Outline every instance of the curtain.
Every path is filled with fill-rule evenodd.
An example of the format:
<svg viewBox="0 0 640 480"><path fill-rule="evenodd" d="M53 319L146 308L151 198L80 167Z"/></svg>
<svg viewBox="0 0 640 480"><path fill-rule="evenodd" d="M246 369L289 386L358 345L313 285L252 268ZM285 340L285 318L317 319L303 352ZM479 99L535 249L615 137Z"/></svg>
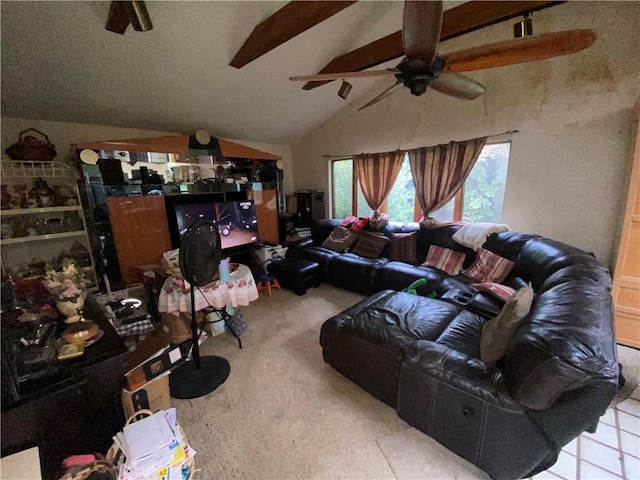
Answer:
<svg viewBox="0 0 640 480"><path fill-rule="evenodd" d="M423 214L423 219L429 218L430 214L443 206L452 199L463 184L478 158L488 138L484 137L461 142L451 142L447 144L430 147L423 147L408 151L410 166L418 200Z"/></svg>
<svg viewBox="0 0 640 480"><path fill-rule="evenodd" d="M377 212L391 190L400 170L404 156L404 151L397 151L393 152L358 155L354 157L355 174L364 196L370 208Z"/></svg>

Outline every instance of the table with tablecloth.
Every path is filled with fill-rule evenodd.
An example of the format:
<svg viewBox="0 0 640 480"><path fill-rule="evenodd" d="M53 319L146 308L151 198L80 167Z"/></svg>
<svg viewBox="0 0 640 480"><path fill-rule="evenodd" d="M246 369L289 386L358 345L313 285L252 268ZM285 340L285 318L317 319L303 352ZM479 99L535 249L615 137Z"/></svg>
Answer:
<svg viewBox="0 0 640 480"><path fill-rule="evenodd" d="M250 302L257 300L259 296L251 270L245 265L231 263L230 268L230 280L226 282L217 280L207 285L194 288L195 308L196 312L211 307L218 309L222 309L230 305L236 308L240 306L248 306ZM190 286L179 273L172 273L164 282L159 295L158 308L164 322L168 325L172 343L179 343L191 338L190 318L191 308L191 297Z"/></svg>

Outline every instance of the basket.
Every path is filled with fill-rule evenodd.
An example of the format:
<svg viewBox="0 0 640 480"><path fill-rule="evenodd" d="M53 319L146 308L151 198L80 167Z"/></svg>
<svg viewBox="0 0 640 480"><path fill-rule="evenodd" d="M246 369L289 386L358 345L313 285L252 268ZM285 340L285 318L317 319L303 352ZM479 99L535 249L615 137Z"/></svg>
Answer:
<svg viewBox="0 0 640 480"><path fill-rule="evenodd" d="M47 135L33 128L31 128L20 132L18 141L7 148L5 151L12 160L23 161L21 160L44 161L51 161L57 154L55 147L50 141ZM44 141L31 135L24 135L28 132L34 132L44 137Z"/></svg>
<svg viewBox="0 0 640 480"><path fill-rule="evenodd" d="M124 458L124 454L115 442L114 442L107 452L106 457L106 462L117 467ZM126 426L135 421L140 417L144 417L152 415L156 412L148 409L142 409L136 411L129 417L125 423ZM185 460L182 465L186 464L189 468L189 475L186 480L193 480L195 466L194 457L191 456ZM178 427L183 438L186 439L184 432L178 422ZM74 478L68 480L83 480Z"/></svg>
<svg viewBox="0 0 640 480"><path fill-rule="evenodd" d="M118 471L109 461L102 459L98 459L93 462L78 469L71 469L58 480L86 480L94 473L99 473L105 475L107 475L110 480L118 480ZM104 476L100 477L104 479Z"/></svg>

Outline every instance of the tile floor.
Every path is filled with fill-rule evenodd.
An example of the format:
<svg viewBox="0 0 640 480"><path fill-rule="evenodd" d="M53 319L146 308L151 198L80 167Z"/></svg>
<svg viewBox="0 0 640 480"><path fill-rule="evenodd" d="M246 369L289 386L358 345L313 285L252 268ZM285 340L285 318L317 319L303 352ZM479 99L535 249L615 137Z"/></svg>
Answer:
<svg viewBox="0 0 640 480"><path fill-rule="evenodd" d="M584 433L569 444L562 450L556 463L551 468L534 476L532 480L555 480L559 479L572 480L598 480L613 479L636 480L640 479L640 388L636 388L629 398L608 409L606 414L602 416L595 434Z"/></svg>

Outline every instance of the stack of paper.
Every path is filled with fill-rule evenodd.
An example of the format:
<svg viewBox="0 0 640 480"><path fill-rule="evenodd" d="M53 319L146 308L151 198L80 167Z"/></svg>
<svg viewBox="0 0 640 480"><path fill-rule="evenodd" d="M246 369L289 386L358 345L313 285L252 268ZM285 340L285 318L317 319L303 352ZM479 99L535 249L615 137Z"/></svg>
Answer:
<svg viewBox="0 0 640 480"><path fill-rule="evenodd" d="M185 462L196 453L189 446L178 425L174 408L167 410L163 410L128 425L113 438L124 455L124 459L118 466L120 479L135 480L143 479L182 480L188 478L190 472L184 471L191 462Z"/></svg>

